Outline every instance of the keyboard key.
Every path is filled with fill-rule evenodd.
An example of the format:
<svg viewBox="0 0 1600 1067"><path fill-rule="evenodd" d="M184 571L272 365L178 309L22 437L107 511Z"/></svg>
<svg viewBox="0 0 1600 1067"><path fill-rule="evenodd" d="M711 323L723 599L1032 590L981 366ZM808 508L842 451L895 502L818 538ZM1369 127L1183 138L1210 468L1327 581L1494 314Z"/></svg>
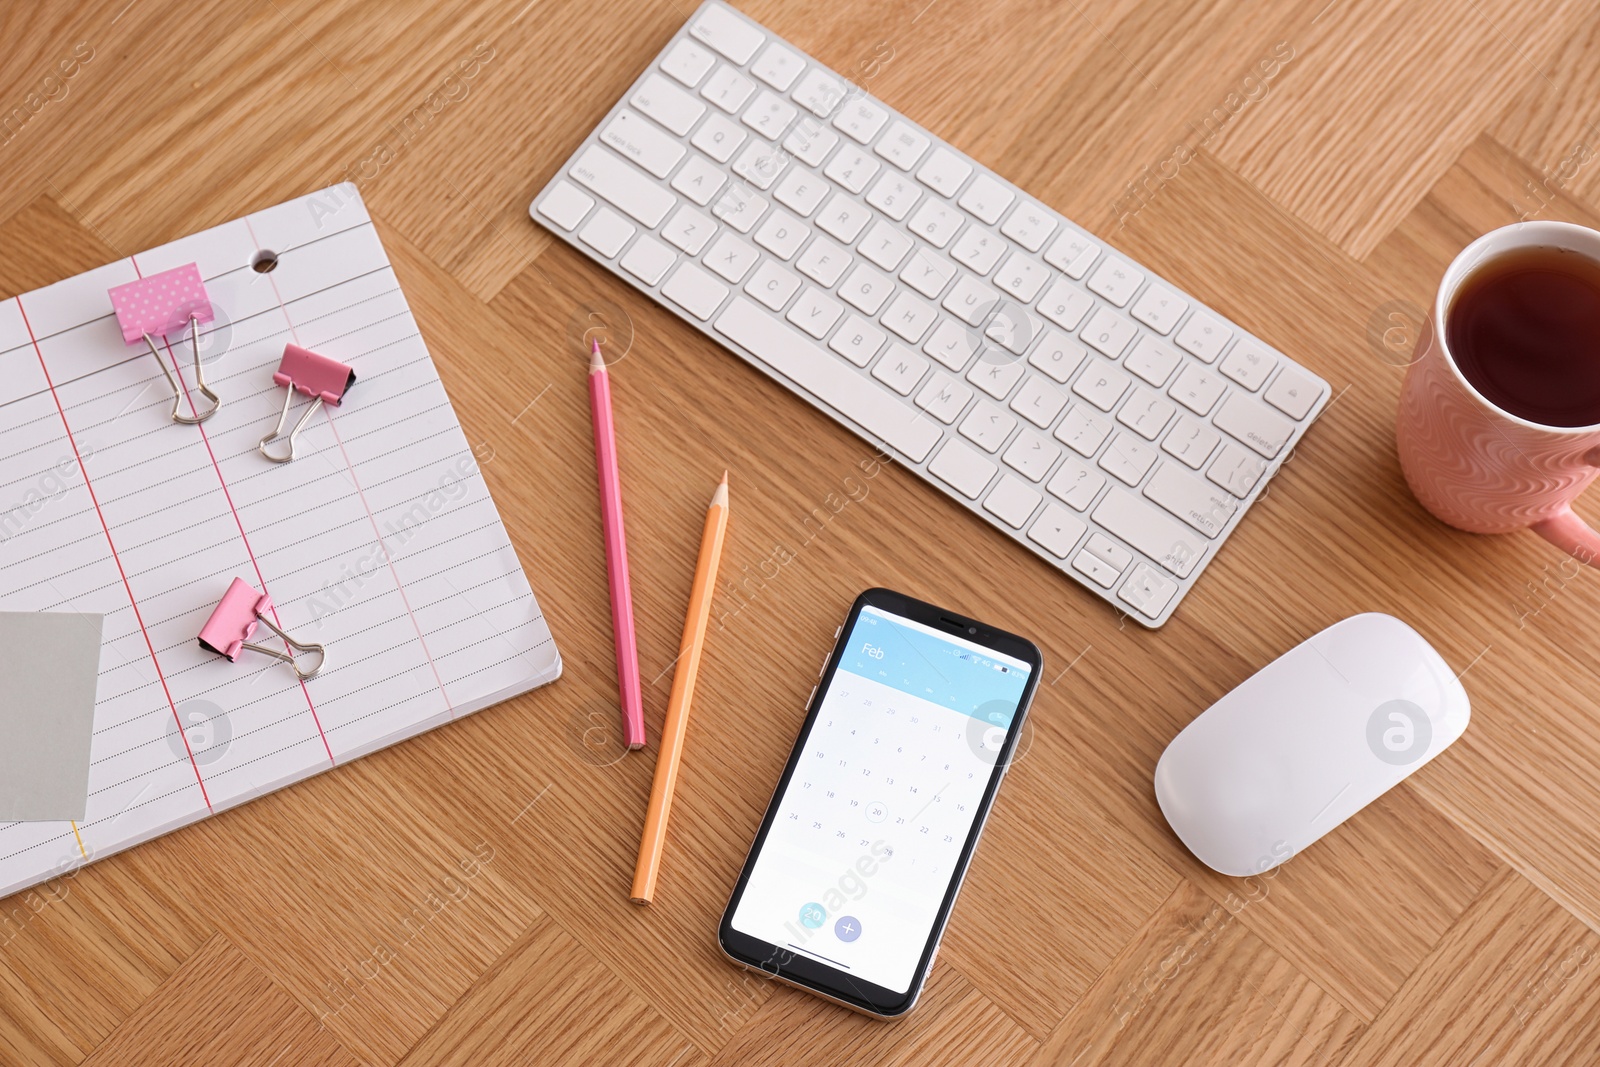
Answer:
<svg viewBox="0 0 1600 1067"><path fill-rule="evenodd" d="M970 275L962 275L942 301L942 306L968 325L976 326L989 316L1000 302L1000 294Z"/></svg>
<svg viewBox="0 0 1600 1067"><path fill-rule="evenodd" d="M1230 395L1218 409L1212 420L1215 425L1247 445L1263 456L1271 459L1281 450L1294 428L1289 420L1243 394L1237 392Z"/></svg>
<svg viewBox="0 0 1600 1067"><path fill-rule="evenodd" d="M745 287L745 291L773 311L780 311L801 285L801 279L769 259L761 263Z"/></svg>
<svg viewBox="0 0 1600 1067"><path fill-rule="evenodd" d="M745 21L725 9L713 6L704 8L699 17L690 28L689 34L707 44L735 63L742 65L747 62L764 40L764 34Z"/></svg>
<svg viewBox="0 0 1600 1067"><path fill-rule="evenodd" d="M661 69L686 86L691 88L714 66L715 58L711 52L689 40L685 39L677 42L661 62Z"/></svg>
<svg viewBox="0 0 1600 1067"><path fill-rule="evenodd" d="M1294 419L1303 419L1322 392L1321 387L1291 367L1285 366L1263 395L1265 400Z"/></svg>
<svg viewBox="0 0 1600 1067"><path fill-rule="evenodd" d="M1055 229L1058 223L1052 215L1038 204L1024 200L1001 227L1002 234L1016 242L1030 252L1038 252L1044 242Z"/></svg>
<svg viewBox="0 0 1600 1067"><path fill-rule="evenodd" d="M1087 509L1107 482L1105 475L1082 459L1069 454L1047 484L1047 491L1079 512Z"/></svg>
<svg viewBox="0 0 1600 1067"><path fill-rule="evenodd" d="M732 67L723 65L715 71L700 90L699 95L708 100L729 114L739 111L755 90L755 83Z"/></svg>
<svg viewBox="0 0 1600 1067"><path fill-rule="evenodd" d="M893 300L880 321L893 332L909 343L914 344L918 343L938 316L934 308L908 293L900 292Z"/></svg>
<svg viewBox="0 0 1600 1067"><path fill-rule="evenodd" d="M672 180L672 187L682 193L699 206L706 206L726 181L724 173L702 157L692 154Z"/></svg>
<svg viewBox="0 0 1600 1067"><path fill-rule="evenodd" d="M1009 359L991 349L986 351L967 373L966 379L999 401L1004 399L1024 374L1024 363L1019 359Z"/></svg>
<svg viewBox="0 0 1600 1067"><path fill-rule="evenodd" d="M977 499L997 471L997 466L969 446L958 440L949 440L929 466L929 472L948 484L969 499Z"/></svg>
<svg viewBox="0 0 1600 1067"><path fill-rule="evenodd" d="M1010 404L1011 408L1039 427L1046 428L1052 423L1066 404L1068 399L1065 392L1040 375L1030 375Z"/></svg>
<svg viewBox="0 0 1600 1067"><path fill-rule="evenodd" d="M808 217L832 189L826 182L802 168L791 168L774 192L774 198L803 217Z"/></svg>
<svg viewBox="0 0 1600 1067"><path fill-rule="evenodd" d="M1192 530L1154 505L1146 502L1129 490L1113 486L1094 510L1092 517L1094 521L1144 555L1154 560L1180 578L1187 578L1204 551L1204 544Z"/></svg>
<svg viewBox="0 0 1600 1067"><path fill-rule="evenodd" d="M861 148L847 144L837 152L824 170L826 176L854 193L860 193L880 167L880 163Z"/></svg>
<svg viewBox="0 0 1600 1067"><path fill-rule="evenodd" d="M1123 431L1119 431L1097 461L1099 466L1130 486L1135 485L1143 478L1157 458L1157 452L1154 447Z"/></svg>
<svg viewBox="0 0 1600 1067"><path fill-rule="evenodd" d="M1232 336L1232 330L1199 311L1193 314L1179 331L1175 341L1177 345L1207 363L1213 363Z"/></svg>
<svg viewBox="0 0 1600 1067"><path fill-rule="evenodd" d="M557 182L546 197L539 203L538 212L564 229L570 231L575 228L596 202L567 181L563 180Z"/></svg>
<svg viewBox="0 0 1600 1067"><path fill-rule="evenodd" d="M1006 248L1005 242L983 227L972 226L967 228L951 248L952 257L979 275L986 275L994 266Z"/></svg>
<svg viewBox="0 0 1600 1067"><path fill-rule="evenodd" d="M1028 537L1058 557L1065 558L1081 537L1087 528L1083 521L1058 505L1048 503L1028 532Z"/></svg>
<svg viewBox="0 0 1600 1067"><path fill-rule="evenodd" d="M948 198L954 197L973 169L971 164L960 158L948 149L941 147L935 150L917 173L918 180Z"/></svg>
<svg viewBox="0 0 1600 1067"><path fill-rule="evenodd" d="M704 264L729 282L738 283L760 258L756 249L732 234L725 232L718 237L704 258Z"/></svg>
<svg viewBox="0 0 1600 1067"><path fill-rule="evenodd" d="M634 244L619 262L621 267L638 277L648 285L655 285L665 274L676 259L675 253L666 245L645 233Z"/></svg>
<svg viewBox="0 0 1600 1067"><path fill-rule="evenodd" d="M814 117L807 115L801 117L783 143L783 147L808 166L813 168L820 167L827 155L839 141L839 135L822 124Z"/></svg>
<svg viewBox="0 0 1600 1067"><path fill-rule="evenodd" d="M682 158L686 151L682 145L635 112L623 109L602 131L600 139L623 156L658 178L664 178Z"/></svg>
<svg viewBox="0 0 1600 1067"><path fill-rule="evenodd" d="M934 375L917 396L916 404L944 423L950 424L959 416L973 396L973 390L942 371Z"/></svg>
<svg viewBox="0 0 1600 1067"><path fill-rule="evenodd" d="M1117 421L1130 428L1147 440L1155 440L1176 412L1176 407L1160 394L1144 386L1137 386L1128 400L1117 413Z"/></svg>
<svg viewBox="0 0 1600 1067"><path fill-rule="evenodd" d="M1013 253L995 276L995 282L1002 289L1023 302L1031 302L1049 276L1049 272L1044 266L1025 256Z"/></svg>
<svg viewBox="0 0 1600 1067"><path fill-rule="evenodd" d="M590 190L650 228L656 228L676 201L673 196L638 170L607 150L591 144L569 170L570 175Z"/></svg>
<svg viewBox="0 0 1600 1067"><path fill-rule="evenodd" d="M818 226L838 239L852 244L872 217L871 211L851 198L840 194L835 194L815 220Z"/></svg>
<svg viewBox="0 0 1600 1067"><path fill-rule="evenodd" d="M1188 302L1159 284L1152 283L1140 297L1130 312L1133 317L1163 335L1169 334L1187 309Z"/></svg>
<svg viewBox="0 0 1600 1067"><path fill-rule="evenodd" d="M1024 482L1010 475L1004 475L984 501L983 507L1014 528L1020 528L1030 517L1042 498L1041 493Z"/></svg>
<svg viewBox="0 0 1600 1067"><path fill-rule="evenodd" d="M728 293L728 289L709 273L692 263L684 262L662 288L662 294L702 321L709 319ZM764 321L770 325L771 319L761 312Z"/></svg>
<svg viewBox="0 0 1600 1067"><path fill-rule="evenodd" d="M959 427L961 435L975 442L986 451L993 453L1001 448L1017 424L1016 419L995 404L980 400Z"/></svg>
<svg viewBox="0 0 1600 1067"><path fill-rule="evenodd" d="M651 73L629 100L630 104L679 137L685 136L706 110L706 106L658 75Z"/></svg>
<svg viewBox="0 0 1600 1067"><path fill-rule="evenodd" d="M662 236L691 256L697 255L716 231L716 225L711 218L687 206L682 206L662 229Z"/></svg>
<svg viewBox="0 0 1600 1067"><path fill-rule="evenodd" d="M1040 312L1057 325L1069 330L1074 330L1094 303L1093 298L1078 288L1063 280L1057 280L1048 290L1037 306Z"/></svg>
<svg viewBox="0 0 1600 1067"><path fill-rule="evenodd" d="M884 355L873 368L872 377L882 382L902 396L909 395L930 368L927 360L899 343L892 343Z"/></svg>
<svg viewBox="0 0 1600 1067"><path fill-rule="evenodd" d="M634 227L621 216L608 208L600 208L579 234L579 238L608 257L614 257L631 236L636 232Z"/></svg>
<svg viewBox="0 0 1600 1067"><path fill-rule="evenodd" d="M823 337L844 312L843 306L824 293L808 286L785 317L800 327L813 337L819 339Z"/></svg>
<svg viewBox="0 0 1600 1067"><path fill-rule="evenodd" d="M888 120L888 113L864 97L856 96L844 103L832 120L832 125L863 145L868 144Z"/></svg>
<svg viewBox="0 0 1600 1067"><path fill-rule="evenodd" d="M1177 352L1165 344L1147 335L1142 335L1123 361L1127 369L1151 385L1159 388L1164 385L1182 359Z"/></svg>
<svg viewBox="0 0 1600 1067"><path fill-rule="evenodd" d="M1199 416L1207 414L1226 390L1226 385L1219 375L1194 364L1185 366L1170 389L1170 395Z"/></svg>
<svg viewBox="0 0 1600 1067"><path fill-rule="evenodd" d="M875 315L892 293L894 286L892 279L869 266L863 264L856 267L838 290L839 296L848 303L868 315Z"/></svg>
<svg viewBox="0 0 1600 1067"><path fill-rule="evenodd" d="M782 209L774 209L757 230L754 237L756 243L784 260L791 259L810 233L810 229Z"/></svg>
<svg viewBox="0 0 1600 1067"><path fill-rule="evenodd" d="M1015 197L1014 193L988 174L980 174L960 197L958 204L988 225L994 225Z"/></svg>
<svg viewBox="0 0 1600 1067"><path fill-rule="evenodd" d="M977 336L971 331L964 328L952 319L945 318L940 320L924 346L923 350L949 369L956 371L962 370L980 346Z"/></svg>
<svg viewBox="0 0 1600 1067"><path fill-rule="evenodd" d="M900 275L900 279L925 297L935 300L957 273L955 266L923 248L917 248Z"/></svg>
<svg viewBox="0 0 1600 1067"><path fill-rule="evenodd" d="M985 337L1020 357L1045 330L1044 323L1021 306L1008 301L1002 301L995 314L984 330Z"/></svg>
<svg viewBox="0 0 1600 1067"><path fill-rule="evenodd" d="M1266 463L1262 458L1236 442L1228 441L1207 472L1207 478L1226 489L1235 496L1242 499L1250 493L1266 469Z"/></svg>
<svg viewBox="0 0 1600 1067"><path fill-rule="evenodd" d="M1228 493L1220 491L1209 482L1167 460L1161 464L1143 488L1143 494L1209 538L1217 538L1237 510L1237 503Z"/></svg>
<svg viewBox="0 0 1600 1067"><path fill-rule="evenodd" d="M747 138L746 132L730 120L720 115L712 114L696 132L690 143L720 163L726 163L737 149Z"/></svg>
<svg viewBox="0 0 1600 1067"><path fill-rule="evenodd" d="M819 67L813 67L805 73L791 97L819 118L825 119L846 100L847 91L843 83Z"/></svg>
<svg viewBox="0 0 1600 1067"><path fill-rule="evenodd" d="M1258 389L1276 364L1276 356L1248 339L1241 339L1223 360L1220 368L1221 372L1245 388L1253 391Z"/></svg>
<svg viewBox="0 0 1600 1067"><path fill-rule="evenodd" d="M1045 261L1074 280L1082 279L1099 254L1100 246L1084 235L1068 228L1054 243L1045 254Z"/></svg>
<svg viewBox="0 0 1600 1067"><path fill-rule="evenodd" d="M1131 378L1104 360L1094 359L1073 384L1072 391L1087 400L1102 411L1110 412L1131 384Z"/></svg>
<svg viewBox="0 0 1600 1067"><path fill-rule="evenodd" d="M831 288L838 281L851 262L851 258L843 249L824 238L818 236L803 252L796 264L799 271L826 288Z"/></svg>
<svg viewBox="0 0 1600 1067"><path fill-rule="evenodd" d="M874 223L858 247L860 254L869 261L887 271L894 271L914 245L914 241L898 229L880 220Z"/></svg>
<svg viewBox="0 0 1600 1067"><path fill-rule="evenodd" d="M741 116L740 121L769 140L776 141L783 135L798 114L796 108L768 90L761 90L754 102Z"/></svg>
<svg viewBox="0 0 1600 1067"><path fill-rule="evenodd" d="M1058 383L1065 384L1077 368L1088 355L1087 350L1058 331L1046 329L1040 342L1028 359L1030 364L1043 371Z"/></svg>
<svg viewBox="0 0 1600 1067"><path fill-rule="evenodd" d="M1180 418L1174 428L1162 441L1162 450L1175 457L1192 469L1198 470L1210 455L1220 440L1220 435L1210 426L1192 415L1185 415Z"/></svg>
<svg viewBox="0 0 1600 1067"><path fill-rule="evenodd" d="M1089 289L1118 307L1125 306L1144 279L1144 273L1115 256L1109 256L1100 266L1087 283Z"/></svg>
<svg viewBox="0 0 1600 1067"><path fill-rule="evenodd" d="M1120 576L1120 571L1089 551L1087 547L1076 555L1073 561L1074 569L1086 575L1103 588L1110 588ZM1100 535L1091 535L1091 541Z"/></svg>
<svg viewBox="0 0 1600 1067"><path fill-rule="evenodd" d="M1111 358L1118 356L1137 332L1137 327L1110 309L1102 306L1095 313L1079 335L1090 345Z"/></svg>
<svg viewBox="0 0 1600 1067"><path fill-rule="evenodd" d="M1037 482L1045 477L1051 466L1061 454L1061 449L1045 436L1031 430L1023 430L1012 443L1003 456L1004 462L1030 479Z"/></svg>
<svg viewBox="0 0 1600 1067"><path fill-rule="evenodd" d="M736 185L729 187L712 207L712 214L741 233L749 233L768 206L768 202L742 186Z"/></svg>
<svg viewBox="0 0 1600 1067"><path fill-rule="evenodd" d="M829 347L858 367L865 367L887 339L887 335L872 324L855 315L850 315L829 342Z"/></svg>
<svg viewBox="0 0 1600 1067"><path fill-rule="evenodd" d="M960 213L939 201L930 199L924 202L916 211L908 225L911 230L937 248L944 249L964 221Z"/></svg>
<svg viewBox="0 0 1600 1067"><path fill-rule="evenodd" d="M877 154L888 160L902 171L909 171L926 150L930 142L928 138L902 121L896 120L874 149Z"/></svg>
<svg viewBox="0 0 1600 1067"><path fill-rule="evenodd" d="M895 221L902 220L922 194L909 177L886 171L866 195L867 202Z"/></svg>
<svg viewBox="0 0 1600 1067"><path fill-rule="evenodd" d="M775 42L769 44L751 65L750 70L755 77L780 92L786 92L805 67L805 61L797 54Z"/></svg>
<svg viewBox="0 0 1600 1067"><path fill-rule="evenodd" d="M739 155L731 169L755 187L764 191L770 188L787 162L787 156L777 147L761 141L752 141Z"/></svg>
<svg viewBox="0 0 1600 1067"><path fill-rule="evenodd" d="M1139 563L1128 580L1119 591L1118 597L1152 619L1158 618L1178 589L1177 584L1147 564Z"/></svg>
<svg viewBox="0 0 1600 1067"><path fill-rule="evenodd" d="M1074 404L1062 418L1053 434L1055 438L1085 457L1092 456L1100 447L1113 427L1110 420L1098 415L1087 404Z"/></svg>
<svg viewBox="0 0 1600 1067"><path fill-rule="evenodd" d="M942 435L939 425L885 391L864 387L859 372L839 362L802 334L778 322L761 307L742 298L735 298L716 322L715 328L778 372L914 462L924 461Z"/></svg>

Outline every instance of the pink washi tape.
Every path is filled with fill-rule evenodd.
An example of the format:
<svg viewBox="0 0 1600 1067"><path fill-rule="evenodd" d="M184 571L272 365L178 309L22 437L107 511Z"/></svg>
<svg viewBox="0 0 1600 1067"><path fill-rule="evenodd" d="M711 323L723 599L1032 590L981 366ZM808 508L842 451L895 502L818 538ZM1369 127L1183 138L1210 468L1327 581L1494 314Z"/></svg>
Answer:
<svg viewBox="0 0 1600 1067"><path fill-rule="evenodd" d="M286 345L278 370L273 377L274 382L286 389L283 408L274 430L260 440L258 448L262 455L275 463L285 463L295 459L297 438L313 414L325 403L332 406L340 406L346 392L356 380L355 372L350 366L291 343ZM274 454L267 446L283 434L295 392L311 397L313 401L288 436L288 451L284 454Z"/></svg>
<svg viewBox="0 0 1600 1067"><path fill-rule="evenodd" d="M272 608L270 597L257 591L245 581L236 577L199 633L199 642L202 647L236 662L241 651L248 649L290 664L302 680L312 677L322 669L326 659L324 645L295 641L265 616ZM288 654L250 642L260 623L283 640L297 654L315 654L318 658L316 666L308 671L302 667L295 654Z"/></svg>
<svg viewBox="0 0 1600 1067"><path fill-rule="evenodd" d="M220 400L205 382L199 347L199 326L214 321L215 316L197 265L191 263L111 288L108 292L125 344L135 344L143 340L160 366L174 393L173 420L185 424L197 424L211 417L220 407ZM180 334L187 325L191 331L195 379L198 389L212 403L208 409L187 415L181 413L185 390L154 338Z"/></svg>

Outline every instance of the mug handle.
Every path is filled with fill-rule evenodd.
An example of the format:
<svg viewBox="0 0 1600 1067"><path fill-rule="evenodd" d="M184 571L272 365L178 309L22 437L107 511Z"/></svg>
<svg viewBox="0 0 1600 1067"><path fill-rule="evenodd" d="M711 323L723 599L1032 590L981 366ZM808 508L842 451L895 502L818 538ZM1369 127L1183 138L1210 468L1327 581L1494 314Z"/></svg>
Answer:
<svg viewBox="0 0 1600 1067"><path fill-rule="evenodd" d="M1600 534L1572 511L1569 504L1556 514L1532 525L1532 530L1582 563L1593 566L1600 566Z"/></svg>

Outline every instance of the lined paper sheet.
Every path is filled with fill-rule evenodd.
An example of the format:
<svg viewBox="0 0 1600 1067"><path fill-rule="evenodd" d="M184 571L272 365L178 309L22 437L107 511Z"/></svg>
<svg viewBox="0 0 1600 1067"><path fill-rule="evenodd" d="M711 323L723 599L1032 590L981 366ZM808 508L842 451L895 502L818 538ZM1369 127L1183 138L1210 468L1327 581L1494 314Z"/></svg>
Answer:
<svg viewBox="0 0 1600 1067"><path fill-rule="evenodd" d="M86 820L0 824L0 896L553 680L561 672L560 656L478 469L493 453L468 443L358 193L347 183L304 197L0 303L0 610L78 611L104 614ZM172 422L170 386L148 348L123 343L107 288L196 261L217 315L199 337L207 382L224 399L220 413L197 427ZM303 685L282 663L244 651L236 664L199 648L198 631L235 576L272 597L277 624L297 638L327 645L327 666ZM279 417L284 391L271 380L288 341L353 366L357 376L341 407L318 411L299 439L299 458L283 466L267 462L255 448ZM185 385L184 412L198 405L188 330L159 347ZM269 273L251 268L264 250L278 259ZM293 420L308 400L297 394Z"/></svg>

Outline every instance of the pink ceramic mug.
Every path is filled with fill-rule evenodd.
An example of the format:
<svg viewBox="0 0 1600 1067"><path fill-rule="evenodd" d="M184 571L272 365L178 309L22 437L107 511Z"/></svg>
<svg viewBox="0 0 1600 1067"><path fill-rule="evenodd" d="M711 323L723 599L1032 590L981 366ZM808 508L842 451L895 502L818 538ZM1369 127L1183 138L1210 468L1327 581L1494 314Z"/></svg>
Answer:
<svg viewBox="0 0 1600 1067"><path fill-rule="evenodd" d="M1447 346L1443 324L1462 281L1486 261L1516 249L1553 247L1574 251L1600 262L1600 232L1568 223L1541 221L1510 225L1481 236L1462 251L1448 267L1403 386L1397 421L1397 445L1404 476L1418 500L1434 515L1457 528L1476 533L1503 533L1528 527L1584 563L1600 565L1600 534L1572 512L1571 503L1600 472L1600 425L1555 428L1523 419L1490 403L1463 375Z"/></svg>

